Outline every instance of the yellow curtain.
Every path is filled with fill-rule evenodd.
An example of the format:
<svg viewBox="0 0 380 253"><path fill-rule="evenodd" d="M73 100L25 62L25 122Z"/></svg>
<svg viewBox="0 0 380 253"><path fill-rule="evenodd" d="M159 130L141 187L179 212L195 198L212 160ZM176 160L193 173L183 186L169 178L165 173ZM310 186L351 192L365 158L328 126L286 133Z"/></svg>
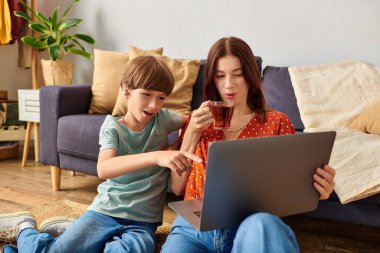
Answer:
<svg viewBox="0 0 380 253"><path fill-rule="evenodd" d="M11 20L9 6L7 0L0 0L0 44L7 44L11 41L12 37L11 32Z"/></svg>

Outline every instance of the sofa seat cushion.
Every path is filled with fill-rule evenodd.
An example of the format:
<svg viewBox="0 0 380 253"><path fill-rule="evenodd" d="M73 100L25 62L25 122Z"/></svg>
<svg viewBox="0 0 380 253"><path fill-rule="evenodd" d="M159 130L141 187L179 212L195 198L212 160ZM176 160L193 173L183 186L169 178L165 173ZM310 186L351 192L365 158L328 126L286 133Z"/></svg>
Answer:
<svg viewBox="0 0 380 253"><path fill-rule="evenodd" d="M106 115L92 115L82 114L80 115L73 115L61 117L58 122L57 145L58 152L64 154L72 156L79 157L97 161L100 145L98 144L99 140L99 132Z"/></svg>
<svg viewBox="0 0 380 253"><path fill-rule="evenodd" d="M380 206L380 193L373 195L366 198L361 199L353 202L351 203L355 203L360 204L358 203L365 204L371 204ZM329 200L333 201L337 201L340 202L340 201L336 193L334 192L333 192L330 197ZM350 203L346 204L344 205L350 205L348 204Z"/></svg>

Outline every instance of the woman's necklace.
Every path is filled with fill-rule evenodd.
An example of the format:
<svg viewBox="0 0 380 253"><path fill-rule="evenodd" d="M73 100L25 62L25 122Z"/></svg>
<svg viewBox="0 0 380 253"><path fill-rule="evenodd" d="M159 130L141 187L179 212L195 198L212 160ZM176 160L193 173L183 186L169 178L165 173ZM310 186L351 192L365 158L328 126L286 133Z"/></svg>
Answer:
<svg viewBox="0 0 380 253"><path fill-rule="evenodd" d="M255 113L253 111L248 121L243 125L239 128L237 129L232 130L228 129L224 130L227 132L238 132L242 130L242 129L246 127L253 117Z"/></svg>

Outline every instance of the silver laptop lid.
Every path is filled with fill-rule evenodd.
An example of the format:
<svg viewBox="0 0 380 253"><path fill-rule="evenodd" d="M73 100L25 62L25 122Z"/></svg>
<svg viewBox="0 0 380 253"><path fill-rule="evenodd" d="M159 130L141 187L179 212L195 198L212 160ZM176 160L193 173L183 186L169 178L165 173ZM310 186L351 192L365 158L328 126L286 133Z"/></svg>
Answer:
<svg viewBox="0 0 380 253"><path fill-rule="evenodd" d="M200 231L209 230L217 228L230 227L238 224L251 213L258 212L268 212L280 216L285 216L315 210L317 206L319 197L317 192L313 186L313 174L316 168L328 163L336 133L332 131L330 132L308 133L236 140L215 142L209 145L208 156L202 213L201 214Z"/></svg>

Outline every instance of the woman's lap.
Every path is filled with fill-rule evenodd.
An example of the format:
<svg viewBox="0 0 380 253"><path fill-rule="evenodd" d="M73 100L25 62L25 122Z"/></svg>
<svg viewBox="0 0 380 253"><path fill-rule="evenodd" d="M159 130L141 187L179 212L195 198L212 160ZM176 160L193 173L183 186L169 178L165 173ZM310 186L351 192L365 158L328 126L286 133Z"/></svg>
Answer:
<svg viewBox="0 0 380 253"><path fill-rule="evenodd" d="M205 232L201 232L196 229L179 215L173 224L171 232L162 248L162 252L179 252L183 253L192 252L210 252L208 251L228 252L299 252L299 248L294 234L290 227L285 224L279 217L266 213L256 213L249 216L235 229L219 229Z"/></svg>

